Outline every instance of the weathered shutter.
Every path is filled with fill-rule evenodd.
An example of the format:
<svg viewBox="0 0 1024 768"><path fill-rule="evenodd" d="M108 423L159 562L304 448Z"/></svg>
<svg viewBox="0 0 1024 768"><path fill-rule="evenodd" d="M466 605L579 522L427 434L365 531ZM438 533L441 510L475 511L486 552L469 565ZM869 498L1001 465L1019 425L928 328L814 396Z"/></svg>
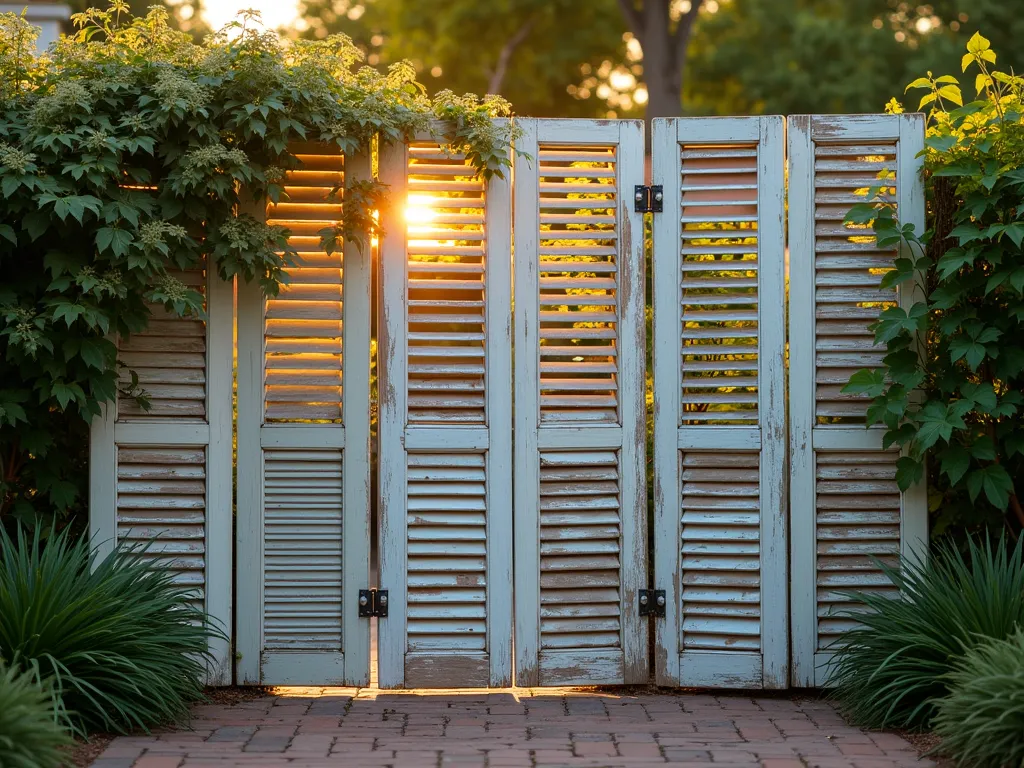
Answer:
<svg viewBox="0 0 1024 768"><path fill-rule="evenodd" d="M92 543L105 555L117 544L147 548L147 555L171 570L177 583L193 587L195 597L216 625L230 636L232 628L231 600L232 452L231 353L233 313L232 287L214 274L200 270L173 275L191 288L204 294L207 320L177 316L158 305L149 306L152 314L147 330L118 340L119 359L126 364L122 384L129 384L131 371L137 373L141 389L150 401L148 410L124 395L105 407L92 426L90 473L90 522ZM210 643L214 658L207 682L220 686L231 683L230 639L216 639Z"/></svg>
<svg viewBox="0 0 1024 768"><path fill-rule="evenodd" d="M663 212L654 216L655 587L667 590L666 618L658 622L656 675L660 684L742 688L785 687L788 654L785 507L783 120L777 117L654 120L653 183L663 186Z"/></svg>
<svg viewBox="0 0 1024 768"><path fill-rule="evenodd" d="M511 677L511 514L510 193L507 179L481 180L463 154L449 154L434 136L426 132L407 145L388 146L381 154L380 177L390 188L392 207L385 217L381 255L383 288L380 333L380 586L389 592L389 616L379 619L379 682L382 687L476 687L508 685Z"/></svg>
<svg viewBox="0 0 1024 768"><path fill-rule="evenodd" d="M647 681L647 623L638 617L638 591L646 582L646 533L644 413L644 316L643 217L634 211L634 186L644 180L643 127L638 121L523 120L515 168L515 422L516 680L518 685L611 684Z"/></svg>
<svg viewBox="0 0 1024 768"><path fill-rule="evenodd" d="M901 495L894 479L898 452L882 450L883 427L864 427L868 398L840 392L856 370L880 366L885 348L876 345L869 326L886 306L913 304L912 289L880 289L879 282L898 254L876 247L872 229L843 223L846 213L856 203L869 202L868 189L882 185L896 206L899 219L923 231L924 199L921 169L924 131L922 115L856 115L789 117L790 345L790 400L793 671L791 683L802 687L826 683L831 646L851 623L835 614L851 606L843 590L892 590L873 558L893 563L925 545L927 517L924 483Z"/></svg>
<svg viewBox="0 0 1024 768"><path fill-rule="evenodd" d="M277 296L266 299L257 283L238 285L238 679L247 684L366 684L369 679L369 623L358 618L358 591L369 586L369 508L370 244L345 243L343 252L325 253L319 232L341 220L342 184L370 176L369 157L343 158L336 148L313 144L291 147L302 164L285 175L286 201L267 206L267 222L288 228L299 258Z"/></svg>

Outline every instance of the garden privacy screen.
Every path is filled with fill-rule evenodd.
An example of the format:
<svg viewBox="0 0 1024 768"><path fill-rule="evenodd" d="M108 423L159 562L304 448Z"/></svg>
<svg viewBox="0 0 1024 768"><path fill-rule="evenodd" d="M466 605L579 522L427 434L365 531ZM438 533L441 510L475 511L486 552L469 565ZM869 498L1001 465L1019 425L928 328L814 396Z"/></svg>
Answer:
<svg viewBox="0 0 1024 768"><path fill-rule="evenodd" d="M486 687L647 683L735 688L825 685L831 651L852 622L845 590L891 590L877 561L894 563L927 540L923 488L900 492L895 480L896 452L882 449L883 428L865 428L866 399L840 391L852 372L880 362L869 326L883 309L909 301L914 287L879 288L898 252L877 247L870 224L847 224L846 213L876 188L905 221L923 228L920 114L669 119L654 121L650 187L645 187L644 127L638 121L520 120L511 173L482 180L466 156L446 152L440 131L424 130L402 144L382 142L378 157L344 156L314 143L293 148L302 164L282 181L287 198L256 213L287 229L298 257L278 295L267 299L258 285L238 282L235 313L230 284L198 273L189 279L205 291L206 322L153 320L147 332L120 341L121 355L151 395L151 411L111 404L93 426L91 525L97 542L157 540L149 552L178 574L233 636L215 648L214 683L364 685L370 678L370 613L377 613L379 680L382 687ZM327 254L320 233L339 224L345 195L374 174L390 187L391 205L380 211L381 235ZM646 455L646 284L653 292L653 456ZM232 473L232 323L237 323L237 474ZM646 462L654 462L654 508L648 517ZM654 227L650 262L644 227L648 214ZM370 552L373 524L379 525L377 557Z"/></svg>

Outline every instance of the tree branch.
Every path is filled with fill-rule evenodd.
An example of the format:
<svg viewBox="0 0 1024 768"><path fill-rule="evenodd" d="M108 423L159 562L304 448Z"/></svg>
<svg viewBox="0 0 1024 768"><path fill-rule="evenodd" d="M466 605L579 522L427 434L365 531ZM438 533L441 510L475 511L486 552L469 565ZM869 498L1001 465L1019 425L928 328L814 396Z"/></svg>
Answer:
<svg viewBox="0 0 1024 768"><path fill-rule="evenodd" d="M504 45L500 53L489 83L487 94L499 95L513 53L527 38L534 24L534 19L530 18L520 28Z"/></svg>
<svg viewBox="0 0 1024 768"><path fill-rule="evenodd" d="M632 0L618 0L619 7L628 26L635 37L642 42L643 21L641 13L637 10Z"/></svg>
<svg viewBox="0 0 1024 768"><path fill-rule="evenodd" d="M671 37L673 45L677 53L681 53L685 52L689 37L694 23L703 4L704 0L691 0L691 6L689 10L682 15Z"/></svg>

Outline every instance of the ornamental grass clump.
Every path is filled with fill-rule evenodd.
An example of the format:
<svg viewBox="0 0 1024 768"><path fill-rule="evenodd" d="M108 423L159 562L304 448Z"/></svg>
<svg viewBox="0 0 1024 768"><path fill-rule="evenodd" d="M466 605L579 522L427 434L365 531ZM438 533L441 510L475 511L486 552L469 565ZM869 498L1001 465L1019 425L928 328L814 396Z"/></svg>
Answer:
<svg viewBox="0 0 1024 768"><path fill-rule="evenodd" d="M26 672L0 662L0 765L4 768L57 768L62 764L64 755L61 748L70 743L70 737L54 719L52 696L38 684L31 672Z"/></svg>
<svg viewBox="0 0 1024 768"><path fill-rule="evenodd" d="M37 533L29 538L22 529L13 537L0 530L0 661L21 666L50 688L58 721L80 736L93 731L125 732L138 728L146 729L186 717L189 704L202 698L203 680L211 658L207 648L211 637L224 637L221 629L211 626L190 588L175 584L173 574L144 549L119 550L101 559L93 553L85 539L73 540L66 532L42 541Z"/></svg>
<svg viewBox="0 0 1024 768"><path fill-rule="evenodd" d="M969 652L958 666L948 675L949 695L938 702L934 728L942 740L942 752L958 764L987 768L1024 765L1024 628L1005 640L995 640L980 644Z"/></svg>
<svg viewBox="0 0 1024 768"><path fill-rule="evenodd" d="M1021 541L1011 548L1001 540L969 541L966 558L952 543L941 544L929 560L911 559L902 569L880 566L900 593L897 598L876 593L850 593L864 608L843 612L859 621L861 625L846 633L835 647L831 672L835 695L846 715L858 724L873 728L926 728L936 712L936 701L947 694L950 684L949 675L969 650L988 639L1005 639L1024 624L1024 567Z"/></svg>

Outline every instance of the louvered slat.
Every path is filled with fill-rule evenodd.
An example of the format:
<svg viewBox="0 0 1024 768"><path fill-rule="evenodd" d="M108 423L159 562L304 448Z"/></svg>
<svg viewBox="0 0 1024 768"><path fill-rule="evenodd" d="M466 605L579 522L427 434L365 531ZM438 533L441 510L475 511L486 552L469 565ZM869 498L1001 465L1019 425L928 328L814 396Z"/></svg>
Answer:
<svg viewBox="0 0 1024 768"><path fill-rule="evenodd" d="M761 648L760 633L761 593L759 456L755 453L693 452L682 453L681 495L682 511L682 604L681 647L684 651L698 649L758 652Z"/></svg>
<svg viewBox="0 0 1024 768"><path fill-rule="evenodd" d="M408 457L408 597L407 626L409 651L484 651L486 647L486 558L487 550L485 457L480 454L427 454L411 453Z"/></svg>
<svg viewBox="0 0 1024 768"><path fill-rule="evenodd" d="M618 459L612 451L574 451L570 452L542 452L540 459L540 607L541 649L620 648L620 541L621 531Z"/></svg>
<svg viewBox="0 0 1024 768"><path fill-rule="evenodd" d="M618 367L614 349L617 332L618 292L616 201L616 147L539 145L539 259L540 417L542 422L597 422L614 423L618 421Z"/></svg>
<svg viewBox="0 0 1024 768"><path fill-rule="evenodd" d="M758 422L758 339L757 144L685 145L681 147L681 159L682 271L682 417L684 423L750 424Z"/></svg>
<svg viewBox="0 0 1024 768"><path fill-rule="evenodd" d="M123 395L118 398L118 417L123 420L146 419L203 419L206 415L206 323L195 316L181 317L158 304L147 304L151 317L146 330L118 340L118 358L127 367L120 372L120 383L123 389L131 383L131 372L136 373L142 393L149 401L148 408ZM205 274L198 271L170 273L192 290L205 294Z"/></svg>
<svg viewBox="0 0 1024 768"><path fill-rule="evenodd" d="M886 350L874 344L874 333L868 328L884 308L897 305L897 289L879 289L883 274L892 267L895 250L877 248L873 227L843 223L852 205L873 201L868 191L880 187L885 199L895 203L897 191L896 142L862 143L815 143L814 150L814 208L816 417L819 424L863 423L869 397L841 393L853 373L862 368L880 367Z"/></svg>
<svg viewBox="0 0 1024 768"><path fill-rule="evenodd" d="M265 417L268 422L311 421L342 421L343 256L340 250L328 255L321 246L321 230L335 225L340 221L344 176L344 158L335 148L321 147L298 155L299 168L285 172L284 186L289 200L267 206L267 222L290 229L289 244L298 251L297 263L287 269L288 279L277 296L266 300L264 319L264 379Z"/></svg>
<svg viewBox="0 0 1024 768"><path fill-rule="evenodd" d="M264 450L264 643L267 650L342 650L342 452L338 450Z"/></svg>
<svg viewBox="0 0 1024 768"><path fill-rule="evenodd" d="M407 228L408 415L410 423L483 423L485 419L484 385L485 367L485 279L484 184L463 154L447 155L436 142L415 142L408 148L406 224Z"/></svg>
<svg viewBox="0 0 1024 768"><path fill-rule="evenodd" d="M177 583L195 588L196 600L202 602L205 596L206 570L205 524L206 500L206 450L202 447L180 447L120 446L117 451L117 534L119 543L138 547L147 546L146 556L172 571Z"/></svg>
<svg viewBox="0 0 1024 768"><path fill-rule="evenodd" d="M895 480L898 454L894 452L819 452L816 458L816 586L818 650L829 650L845 631L856 625L854 620L842 614L856 606L844 592L851 591L879 593L894 596L898 593L875 560L895 565L900 555L900 492Z"/></svg>

